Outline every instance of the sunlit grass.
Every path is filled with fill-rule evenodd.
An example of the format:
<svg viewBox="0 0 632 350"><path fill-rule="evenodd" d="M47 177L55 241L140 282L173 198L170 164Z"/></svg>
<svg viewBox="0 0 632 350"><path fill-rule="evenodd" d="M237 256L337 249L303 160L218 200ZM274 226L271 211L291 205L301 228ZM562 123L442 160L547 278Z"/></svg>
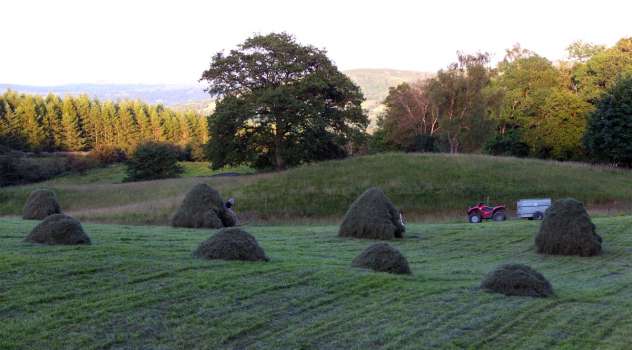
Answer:
<svg viewBox="0 0 632 350"><path fill-rule="evenodd" d="M409 225L406 240L390 242L408 257L413 276L397 276L351 268L350 261L373 241L337 238L335 226L252 226L245 229L254 234L272 261L265 263L205 261L192 258L192 251L214 231L155 227L83 224L94 245L78 247L50 247L27 244L20 241L37 222L0 218L0 349L100 349L107 348L160 349L386 349L467 348L486 349L627 349L632 329L632 255L632 217L595 219L597 230L604 238L604 255L591 258L567 257L546 257L536 254L532 245L538 222L517 221L500 223ZM552 282L556 295L550 298L507 297L478 290L482 276L499 264L509 262L527 263L545 275Z"/></svg>

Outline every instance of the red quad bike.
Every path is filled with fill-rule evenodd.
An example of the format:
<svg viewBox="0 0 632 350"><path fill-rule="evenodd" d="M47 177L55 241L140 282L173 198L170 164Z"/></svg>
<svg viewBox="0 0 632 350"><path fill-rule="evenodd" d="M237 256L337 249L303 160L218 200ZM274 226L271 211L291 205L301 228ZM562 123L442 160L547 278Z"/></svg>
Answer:
<svg viewBox="0 0 632 350"><path fill-rule="evenodd" d="M468 209L468 217L470 223L481 223L483 219L491 219L495 221L502 221L506 220L506 216L505 211L506 207L503 205L493 206L495 207L488 206L483 203L480 203Z"/></svg>

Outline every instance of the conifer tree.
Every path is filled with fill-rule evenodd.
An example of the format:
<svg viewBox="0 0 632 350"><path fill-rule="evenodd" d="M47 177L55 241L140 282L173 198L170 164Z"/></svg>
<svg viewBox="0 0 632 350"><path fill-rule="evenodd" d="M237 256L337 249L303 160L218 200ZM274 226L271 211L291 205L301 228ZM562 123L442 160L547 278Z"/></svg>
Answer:
<svg viewBox="0 0 632 350"><path fill-rule="evenodd" d="M76 109L72 97L65 96L63 100L62 107L63 142L64 149L68 151L83 151L86 147L86 142L82 126Z"/></svg>

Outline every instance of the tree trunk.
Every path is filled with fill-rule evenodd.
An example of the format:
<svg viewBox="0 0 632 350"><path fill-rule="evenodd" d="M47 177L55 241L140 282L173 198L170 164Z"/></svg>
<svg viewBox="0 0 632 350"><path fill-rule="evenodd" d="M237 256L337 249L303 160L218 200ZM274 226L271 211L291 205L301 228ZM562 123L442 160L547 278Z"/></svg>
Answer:
<svg viewBox="0 0 632 350"><path fill-rule="evenodd" d="M274 141L275 143L275 167L277 171L280 171L285 169L285 162L281 154L281 140L278 134L277 134Z"/></svg>

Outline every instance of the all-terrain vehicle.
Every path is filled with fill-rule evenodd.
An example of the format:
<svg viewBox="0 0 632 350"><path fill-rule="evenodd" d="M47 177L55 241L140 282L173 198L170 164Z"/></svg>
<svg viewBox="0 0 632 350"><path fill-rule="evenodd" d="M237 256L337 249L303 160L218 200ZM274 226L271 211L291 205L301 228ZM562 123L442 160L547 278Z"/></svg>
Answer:
<svg viewBox="0 0 632 350"><path fill-rule="evenodd" d="M485 219L490 219L496 221L502 221L506 220L506 212L505 214L506 207L503 205L493 206L488 206L483 203L480 203L468 209L468 218L470 223L481 223Z"/></svg>

